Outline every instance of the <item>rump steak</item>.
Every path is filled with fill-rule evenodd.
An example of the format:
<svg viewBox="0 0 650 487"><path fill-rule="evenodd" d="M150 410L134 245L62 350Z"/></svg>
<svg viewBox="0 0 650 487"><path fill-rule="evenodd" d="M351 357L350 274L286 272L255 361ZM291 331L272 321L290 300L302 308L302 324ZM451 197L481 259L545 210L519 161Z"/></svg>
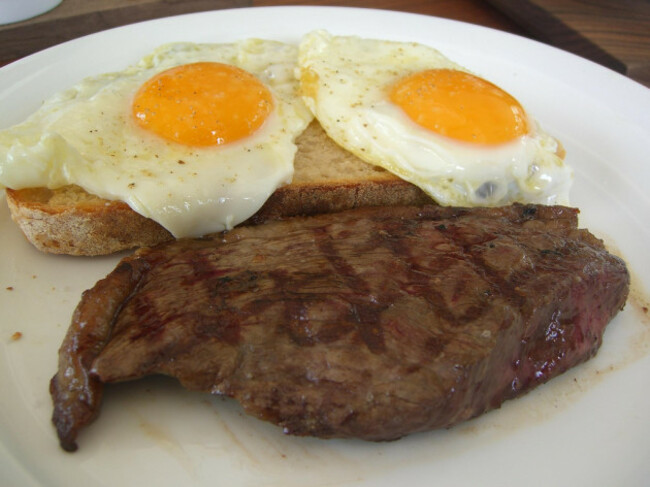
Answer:
<svg viewBox="0 0 650 487"><path fill-rule="evenodd" d="M79 430L98 416L104 384L160 373L176 377L185 388L234 397L249 414L281 426L288 434L390 440L415 432L450 426L478 415L542 383L592 356L600 345L605 326L625 304L630 280L624 261L606 251L601 241L585 230L577 229L577 209L557 206L516 205L499 208L446 208L437 206L363 209L239 228L207 238L181 240L142 250L122 260L112 273L83 294L59 353L59 368L51 383L55 423L63 449L74 451Z"/></svg>

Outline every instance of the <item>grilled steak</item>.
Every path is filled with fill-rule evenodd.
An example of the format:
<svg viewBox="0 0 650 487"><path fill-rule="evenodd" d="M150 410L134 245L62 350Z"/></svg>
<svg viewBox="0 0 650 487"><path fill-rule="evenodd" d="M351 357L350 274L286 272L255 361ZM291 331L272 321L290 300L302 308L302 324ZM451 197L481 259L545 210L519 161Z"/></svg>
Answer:
<svg viewBox="0 0 650 487"><path fill-rule="evenodd" d="M577 209L516 205L507 207L466 209L437 207L371 208L242 228L208 238L178 241L139 251L123 260L111 274L83 295L60 351L60 368L50 384L55 407L53 417L63 449L75 450L78 431L98 415L103 384L157 374L175 376L186 388L234 397L248 413L281 426L288 434L390 440L414 432L450 426L494 408L592 356L599 347L604 327L625 303L630 279L623 261L605 251L602 243L587 231L577 229Z"/></svg>

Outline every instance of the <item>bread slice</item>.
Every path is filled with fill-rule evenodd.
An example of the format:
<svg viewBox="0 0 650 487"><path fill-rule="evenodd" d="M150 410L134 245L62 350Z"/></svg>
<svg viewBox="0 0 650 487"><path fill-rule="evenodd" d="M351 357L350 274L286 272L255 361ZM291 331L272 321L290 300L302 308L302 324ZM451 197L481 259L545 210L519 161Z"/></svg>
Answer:
<svg viewBox="0 0 650 487"><path fill-rule="evenodd" d="M29 241L41 251L58 254L93 256L107 254L142 246L149 246L173 239L172 235L158 223L135 212L125 202L105 200L90 194L79 187L71 185L56 189L36 188L16 190L7 189L6 195L11 215ZM317 122L313 122L296 141L298 146L293 182L278 189L258 212L247 223L258 224L268 220L291 216L325 213L363 206L418 204L430 203L431 199L418 188L383 169L366 163L338 146L328 137Z"/></svg>

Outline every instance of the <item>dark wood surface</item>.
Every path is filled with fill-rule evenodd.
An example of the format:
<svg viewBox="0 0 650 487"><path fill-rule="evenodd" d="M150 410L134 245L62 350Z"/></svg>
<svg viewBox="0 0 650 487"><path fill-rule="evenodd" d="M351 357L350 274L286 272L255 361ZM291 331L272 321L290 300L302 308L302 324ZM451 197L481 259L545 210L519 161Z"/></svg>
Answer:
<svg viewBox="0 0 650 487"><path fill-rule="evenodd" d="M63 0L58 7L40 16L21 22L0 26L0 66L47 47L94 32L139 21L193 12L231 8L284 5L334 5L389 9L442 17L486 26L536 39L583 56L650 86L650 1L645 0L368 0L301 1L284 0Z"/></svg>
<svg viewBox="0 0 650 487"><path fill-rule="evenodd" d="M630 77L650 87L650 0L626 0L622 1L602 0L486 0L523 28L530 37L580 55Z"/></svg>

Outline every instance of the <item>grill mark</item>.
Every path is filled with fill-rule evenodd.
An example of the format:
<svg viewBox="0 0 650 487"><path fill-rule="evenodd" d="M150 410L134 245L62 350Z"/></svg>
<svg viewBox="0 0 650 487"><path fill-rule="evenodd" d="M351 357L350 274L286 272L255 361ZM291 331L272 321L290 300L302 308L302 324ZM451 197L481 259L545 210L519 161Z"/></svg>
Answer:
<svg viewBox="0 0 650 487"><path fill-rule="evenodd" d="M284 309L285 313L286 323L290 333L291 338L297 343L304 346L309 345L313 345L315 342L315 337L309 333L309 325L307 315L308 311L303 301L298 299L288 299L284 299L285 304Z"/></svg>
<svg viewBox="0 0 650 487"><path fill-rule="evenodd" d="M338 253L331 236L325 229L318 229L319 231L315 232L317 237L316 242L319 249L335 270L344 280L347 284L349 288L363 294L369 294L370 290L366 282L357 275L353 267L349 265L347 261Z"/></svg>
<svg viewBox="0 0 650 487"><path fill-rule="evenodd" d="M404 266L409 284L405 291L425 299L440 318L452 325L462 326L478 319L485 313L487 308L483 306L473 306L469 308L462 314L455 313L447 304L442 294L436 291L435 286L431 286L431 271L423 268L410 251L410 245L402 238L384 238L384 244L396 258L404 262ZM450 256L444 256L435 260L435 266L438 270L437 274L441 274L460 260ZM440 232L445 232L448 228L433 221L416 222L420 225L430 225ZM455 247L459 247L456 241L446 236L445 238L448 243L452 243Z"/></svg>
<svg viewBox="0 0 650 487"><path fill-rule="evenodd" d="M266 296L262 302L256 301L256 307L260 306L260 311L273 305L275 301L283 303L283 322L279 324L279 329L288 334L293 341L299 345L303 346L314 345L314 340L305 331L304 327L300 325L301 319L306 313L306 308L301 300L289 298L293 293L286 288L291 278L288 273L282 270L276 270L269 273L269 277L274 281L273 287L276 291L270 295Z"/></svg>
<svg viewBox="0 0 650 487"><path fill-rule="evenodd" d="M429 277L426 270L422 269L421 266L411 262L407 271L409 283L408 292L424 299L431 307L440 318L452 325L462 325L469 321L462 315L455 314L445 301L444 297L431 286L429 281ZM448 264L438 267L443 271L451 266L452 260L448 259Z"/></svg>
<svg viewBox="0 0 650 487"><path fill-rule="evenodd" d="M385 307L380 307L357 303L353 303L351 313L357 328L359 334L361 338L370 351L374 353L382 353L386 349L384 337L384 332L380 317Z"/></svg>
<svg viewBox="0 0 650 487"><path fill-rule="evenodd" d="M218 261L211 261L204 253L196 252L190 260L181 260L182 264L190 266L192 271L182 283L189 285L193 285L197 282L210 282L212 279L220 277L232 272L232 269L218 267Z"/></svg>
<svg viewBox="0 0 650 487"><path fill-rule="evenodd" d="M140 293L137 297L137 300L133 302L133 314L139 318L140 326L137 328L138 332L130 336L131 342L146 338L152 341L157 339L164 332L166 324L170 320L163 320L160 314L157 310L156 304L145 294Z"/></svg>
<svg viewBox="0 0 650 487"><path fill-rule="evenodd" d="M302 282L310 279L309 275L299 278L293 273L288 273L283 270L268 271L268 276L275 283L271 286L272 292L264 293L263 299L257 299L246 307L247 311L254 308L254 313L260 314L270 307L282 303L282 312L283 320L279 323L277 328L281 333L285 333L296 343L303 346L311 346L317 343L330 343L340 339L354 330L343 319L330 323L321 323L316 330L311 326L312 322L308 319L309 311L309 304L315 303L325 305L319 295L314 295L310 293L296 293L292 288L303 289Z"/></svg>
<svg viewBox="0 0 650 487"><path fill-rule="evenodd" d="M190 323L194 324L193 328L195 335L204 338L215 338L220 341L229 345L234 346L241 342L241 318L239 310L228 308L223 308L219 310L219 319L218 321L213 317L198 313L186 313L182 314L183 319Z"/></svg>
<svg viewBox="0 0 650 487"><path fill-rule="evenodd" d="M526 300L516 292L516 284L510 281L515 281L511 278L509 282L498 274L500 273L487 264L481 252L477 252L472 249L480 245L484 245L488 242L492 241L496 238L492 235L482 241L468 245L461 245L458 241L457 232L453 232L453 227L449 226L443 233L447 240L455 245L461 253L463 261L468 263L472 268L481 278L487 282L490 287L489 292L493 295L500 295L512 302L514 306L519 307Z"/></svg>
<svg viewBox="0 0 650 487"><path fill-rule="evenodd" d="M387 297L382 295L376 297L370 302L372 292L368 283L357 274L355 270L338 251L330 234L325 228L320 228L315 231L317 247L333 268L343 279L347 286L353 293L340 296L350 304L350 316L361 339L372 353L383 353L386 348L383 327L381 321L381 315L388 305L382 303L390 303Z"/></svg>

